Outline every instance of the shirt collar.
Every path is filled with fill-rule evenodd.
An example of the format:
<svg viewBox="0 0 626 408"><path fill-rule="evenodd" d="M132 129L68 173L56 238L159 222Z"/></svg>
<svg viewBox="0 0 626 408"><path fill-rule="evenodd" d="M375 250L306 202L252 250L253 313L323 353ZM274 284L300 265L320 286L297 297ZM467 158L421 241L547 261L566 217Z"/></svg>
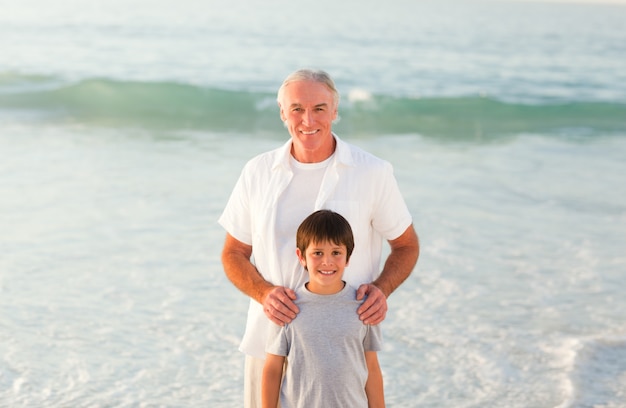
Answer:
<svg viewBox="0 0 626 408"><path fill-rule="evenodd" d="M336 146L334 154L335 158L333 165L339 165L352 166L354 162L349 146L344 142L333 132L332 134L336 142ZM292 142L291 137L278 151L271 169L276 169L279 167L290 170L290 161Z"/></svg>

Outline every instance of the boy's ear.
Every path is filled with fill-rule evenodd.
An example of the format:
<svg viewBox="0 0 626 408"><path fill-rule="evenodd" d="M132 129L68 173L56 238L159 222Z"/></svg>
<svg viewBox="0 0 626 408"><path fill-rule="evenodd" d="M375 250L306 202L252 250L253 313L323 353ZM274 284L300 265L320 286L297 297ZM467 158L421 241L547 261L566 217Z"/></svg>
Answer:
<svg viewBox="0 0 626 408"><path fill-rule="evenodd" d="M301 265L305 268L306 268L306 259L299 248L296 248L296 253L299 259Z"/></svg>

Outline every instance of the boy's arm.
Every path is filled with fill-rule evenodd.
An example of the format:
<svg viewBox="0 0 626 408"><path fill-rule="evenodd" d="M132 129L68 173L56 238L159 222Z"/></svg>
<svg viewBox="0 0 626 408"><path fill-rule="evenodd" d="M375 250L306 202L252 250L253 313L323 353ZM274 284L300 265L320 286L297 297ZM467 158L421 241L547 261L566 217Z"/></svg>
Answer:
<svg viewBox="0 0 626 408"><path fill-rule="evenodd" d="M264 365L262 379L262 408L276 408L278 405L285 357L267 353Z"/></svg>
<svg viewBox="0 0 626 408"><path fill-rule="evenodd" d="M365 388L366 393L368 400L368 408L385 408L383 380L382 373L378 361L376 351L365 351L365 357L368 370L368 377Z"/></svg>

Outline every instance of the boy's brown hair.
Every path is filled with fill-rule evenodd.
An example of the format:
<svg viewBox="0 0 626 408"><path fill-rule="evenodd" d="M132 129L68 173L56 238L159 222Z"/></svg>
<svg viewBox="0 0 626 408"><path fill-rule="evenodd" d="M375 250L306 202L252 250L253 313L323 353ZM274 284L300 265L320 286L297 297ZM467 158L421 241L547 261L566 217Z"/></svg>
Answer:
<svg viewBox="0 0 626 408"><path fill-rule="evenodd" d="M296 238L296 244L303 255L306 251L306 248L312 243L330 242L336 245L345 245L347 250L347 261L349 260L354 248L354 239L352 230L350 224L344 217L337 213L329 210L318 210L307 217L300 225L297 231Z"/></svg>

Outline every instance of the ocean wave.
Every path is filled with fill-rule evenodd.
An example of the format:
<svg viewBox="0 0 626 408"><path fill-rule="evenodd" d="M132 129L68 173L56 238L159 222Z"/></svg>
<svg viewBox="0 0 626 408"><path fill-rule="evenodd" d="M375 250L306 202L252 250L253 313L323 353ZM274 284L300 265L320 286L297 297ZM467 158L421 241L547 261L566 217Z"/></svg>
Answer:
<svg viewBox="0 0 626 408"><path fill-rule="evenodd" d="M217 89L182 83L129 81L101 78L84 79L72 82L53 77L0 73L0 110L35 112L38 119L72 121L99 126L130 126L166 129L203 129L216 131L275 132L282 129L274 93L257 91ZM540 132L576 131L585 134L626 131L626 104L607 102L512 103L481 96L411 98L386 95L373 95L364 90L353 90L344 97L339 109L340 121L335 127L336 131L353 135L408 134L470 138Z"/></svg>
<svg viewBox="0 0 626 408"><path fill-rule="evenodd" d="M626 339L622 336L608 336L577 342L571 373L571 382L575 391L563 405L567 407L574 406L622 406L626 394L623 387L626 376Z"/></svg>

